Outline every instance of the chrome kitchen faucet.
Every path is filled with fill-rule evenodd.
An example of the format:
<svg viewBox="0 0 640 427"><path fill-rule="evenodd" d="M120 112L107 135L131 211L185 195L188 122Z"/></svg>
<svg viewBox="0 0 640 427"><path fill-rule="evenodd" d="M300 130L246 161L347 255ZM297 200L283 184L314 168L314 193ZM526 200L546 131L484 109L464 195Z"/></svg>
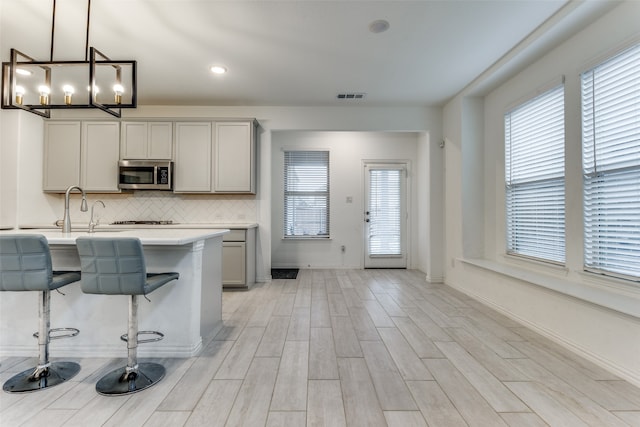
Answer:
<svg viewBox="0 0 640 427"><path fill-rule="evenodd" d="M98 225L99 220L95 222L94 221L94 209L96 204L98 203L102 204L103 208L107 208L102 200L97 200L92 204L91 211L91 217L90 219L88 232L90 233L94 233L94 229L96 225Z"/></svg>
<svg viewBox="0 0 640 427"><path fill-rule="evenodd" d="M78 186L71 186L66 189L65 195L65 201L64 220L62 232L65 233L71 233L71 223L69 209L69 200L70 194L73 189L79 190L82 194L82 200L80 210L85 213L88 210L85 191Z"/></svg>

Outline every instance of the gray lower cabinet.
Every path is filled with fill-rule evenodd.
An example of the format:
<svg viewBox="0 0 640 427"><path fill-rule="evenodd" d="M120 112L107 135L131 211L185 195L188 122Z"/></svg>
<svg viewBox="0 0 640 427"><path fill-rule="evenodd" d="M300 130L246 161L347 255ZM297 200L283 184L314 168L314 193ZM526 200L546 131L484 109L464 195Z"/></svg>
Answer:
<svg viewBox="0 0 640 427"><path fill-rule="evenodd" d="M223 288L229 290L245 290L250 288L255 282L255 264L256 260L255 253L255 228L249 228L247 229L231 229L229 233L223 236L222 265L222 276Z"/></svg>

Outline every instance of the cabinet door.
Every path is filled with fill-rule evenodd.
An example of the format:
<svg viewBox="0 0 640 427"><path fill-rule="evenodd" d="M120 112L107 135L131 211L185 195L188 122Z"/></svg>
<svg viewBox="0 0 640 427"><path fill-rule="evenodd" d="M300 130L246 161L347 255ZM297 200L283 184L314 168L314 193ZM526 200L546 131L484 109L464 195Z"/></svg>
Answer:
<svg viewBox="0 0 640 427"><path fill-rule="evenodd" d="M63 122L45 122L44 142L43 175L43 191L56 192L64 192L70 185L80 185L80 157L81 125L79 121Z"/></svg>
<svg viewBox="0 0 640 427"><path fill-rule="evenodd" d="M253 124L249 122L216 122L215 153L215 192L254 193L254 139Z"/></svg>
<svg viewBox="0 0 640 427"><path fill-rule="evenodd" d="M140 159L171 160L173 155L173 143L172 122L122 122L121 145L121 159Z"/></svg>
<svg viewBox="0 0 640 427"><path fill-rule="evenodd" d="M245 260L246 256L245 251L245 242L223 242L222 255L222 283L226 286L239 286L247 284L245 274L246 269Z"/></svg>
<svg viewBox="0 0 640 427"><path fill-rule="evenodd" d="M119 192L118 185L119 135L119 122L82 122L81 168L81 186L85 191L98 192Z"/></svg>
<svg viewBox="0 0 640 427"><path fill-rule="evenodd" d="M148 136L147 123L141 122L123 122L122 125L121 152L121 159L147 159L147 144Z"/></svg>
<svg viewBox="0 0 640 427"><path fill-rule="evenodd" d="M196 122L192 123L175 123L175 149L174 192L211 192L211 167L212 163L211 152L212 139L211 128L211 123Z"/></svg>
<svg viewBox="0 0 640 427"><path fill-rule="evenodd" d="M164 160L171 160L173 156L173 146L172 123L168 122L148 122L148 146L147 159Z"/></svg>

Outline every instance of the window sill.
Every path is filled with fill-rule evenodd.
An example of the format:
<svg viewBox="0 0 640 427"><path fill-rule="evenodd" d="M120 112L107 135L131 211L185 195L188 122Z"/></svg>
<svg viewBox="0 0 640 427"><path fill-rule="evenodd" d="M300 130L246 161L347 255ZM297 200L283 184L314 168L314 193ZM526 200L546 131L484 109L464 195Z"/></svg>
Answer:
<svg viewBox="0 0 640 427"><path fill-rule="evenodd" d="M301 236L297 237L284 237L280 240L285 241L319 241L323 242L326 241L330 241L333 239L330 237L320 237L304 236Z"/></svg>
<svg viewBox="0 0 640 427"><path fill-rule="evenodd" d="M502 256L506 266L510 266L514 268L520 268L524 269L533 268L540 269L540 273L545 274L550 274L556 276L568 276L569 270L565 265L560 263L533 258L507 253Z"/></svg>
<svg viewBox="0 0 640 427"><path fill-rule="evenodd" d="M498 262L484 259L460 259L463 263L552 290L600 306L640 319L640 287L631 284L627 281L608 277L588 272L578 272L579 280L572 280L568 278L561 278L518 266L513 266Z"/></svg>

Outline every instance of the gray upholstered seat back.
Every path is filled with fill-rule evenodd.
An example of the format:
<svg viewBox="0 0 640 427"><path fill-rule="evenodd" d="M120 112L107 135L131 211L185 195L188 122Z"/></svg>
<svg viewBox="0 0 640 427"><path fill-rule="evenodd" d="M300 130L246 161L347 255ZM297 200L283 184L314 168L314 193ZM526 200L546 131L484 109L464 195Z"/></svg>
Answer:
<svg viewBox="0 0 640 427"><path fill-rule="evenodd" d="M51 256L47 240L44 236L35 234L18 234L14 235L0 235L0 291L42 291L51 289L53 277Z"/></svg>
<svg viewBox="0 0 640 427"><path fill-rule="evenodd" d="M76 241L78 252L80 257L82 278L81 287L83 292L91 294L132 295L145 295L146 269L142 245L138 238L119 238L79 237Z"/></svg>

